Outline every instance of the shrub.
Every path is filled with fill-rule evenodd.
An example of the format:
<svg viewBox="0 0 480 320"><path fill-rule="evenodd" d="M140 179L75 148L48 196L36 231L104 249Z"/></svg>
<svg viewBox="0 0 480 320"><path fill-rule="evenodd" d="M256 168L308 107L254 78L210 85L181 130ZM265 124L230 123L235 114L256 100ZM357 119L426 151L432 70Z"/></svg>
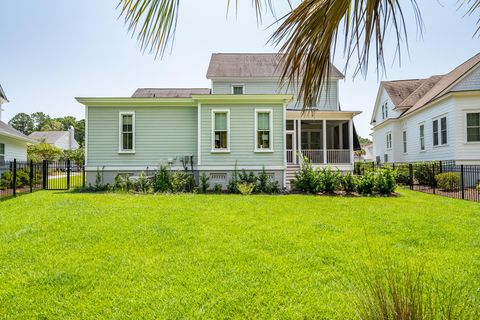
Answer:
<svg viewBox="0 0 480 320"><path fill-rule="evenodd" d="M249 183L255 185L256 185L258 179L254 173L254 172L251 171L247 173L245 169L244 170L243 168L238 177L240 183Z"/></svg>
<svg viewBox="0 0 480 320"><path fill-rule="evenodd" d="M480 192L480 181L479 181L476 186L476 189L479 194Z"/></svg>
<svg viewBox="0 0 480 320"><path fill-rule="evenodd" d="M335 192L338 188L340 183L341 175L340 171L332 171L330 167L317 170L316 175L316 192L331 193Z"/></svg>
<svg viewBox="0 0 480 320"><path fill-rule="evenodd" d="M396 187L396 172L389 167L378 169L374 175L374 190L381 194L390 194L394 192Z"/></svg>
<svg viewBox="0 0 480 320"><path fill-rule="evenodd" d="M238 181L238 175L237 164L235 161L235 165L234 170L232 176L227 185L227 191L230 193L238 193L237 187Z"/></svg>
<svg viewBox="0 0 480 320"><path fill-rule="evenodd" d="M410 177L410 171L409 166L410 165L406 164L395 165L396 175L396 181L398 184L405 185L409 185L411 184Z"/></svg>
<svg viewBox="0 0 480 320"><path fill-rule="evenodd" d="M413 165L414 169L414 176L417 181L420 185L431 185L434 181L433 168L433 164L431 163L419 163Z"/></svg>
<svg viewBox="0 0 480 320"><path fill-rule="evenodd" d="M134 183L134 189L139 192L147 193L150 190L151 182L146 175L145 172L142 171L137 179Z"/></svg>
<svg viewBox="0 0 480 320"><path fill-rule="evenodd" d="M202 193L206 193L210 185L209 182L209 178L205 172L202 172L201 176L200 177L200 190Z"/></svg>
<svg viewBox="0 0 480 320"><path fill-rule="evenodd" d="M123 174L117 174L114 179L114 181L111 187L112 192L113 191L122 191L127 192L131 190L133 186L133 184L131 180L129 175Z"/></svg>
<svg viewBox="0 0 480 320"><path fill-rule="evenodd" d="M240 194L244 195L248 195L252 194L255 188L255 185L252 183L242 182L237 184L237 189Z"/></svg>
<svg viewBox="0 0 480 320"><path fill-rule="evenodd" d="M448 192L451 191L458 190L459 187L461 183L461 177L460 173L454 172L449 172L445 173L441 173L436 175L436 179L438 187L443 190Z"/></svg>
<svg viewBox="0 0 480 320"><path fill-rule="evenodd" d="M163 165L161 165L159 170L155 174L153 182L153 186L154 192L167 192L171 191L172 187L171 175L167 167Z"/></svg>
<svg viewBox="0 0 480 320"><path fill-rule="evenodd" d="M171 176L171 191L176 193L183 192L187 191L187 187L189 187L190 180L189 177L191 176L184 172L180 171L175 171Z"/></svg>
<svg viewBox="0 0 480 320"><path fill-rule="evenodd" d="M357 191L359 194L368 195L373 194L375 183L375 178L373 172L367 172L362 176L357 177L356 181Z"/></svg>
<svg viewBox="0 0 480 320"><path fill-rule="evenodd" d="M278 181L271 179L271 177L266 173L264 166L259 174L257 179L258 183L256 190L257 192L270 194L279 193L280 191L280 186Z"/></svg>
<svg viewBox="0 0 480 320"><path fill-rule="evenodd" d="M348 194L349 194L355 191L356 189L356 180L354 176L350 173L347 173L346 175L341 178L341 183L344 191Z"/></svg>
<svg viewBox="0 0 480 320"><path fill-rule="evenodd" d="M311 162L308 158L304 157L301 162L299 171L295 174L295 178L293 182L294 187L298 190L304 192L311 193L315 193L317 188L317 183L316 174L314 170Z"/></svg>
<svg viewBox="0 0 480 320"><path fill-rule="evenodd" d="M214 184L213 188L213 192L218 194L222 192L222 185L218 183Z"/></svg>

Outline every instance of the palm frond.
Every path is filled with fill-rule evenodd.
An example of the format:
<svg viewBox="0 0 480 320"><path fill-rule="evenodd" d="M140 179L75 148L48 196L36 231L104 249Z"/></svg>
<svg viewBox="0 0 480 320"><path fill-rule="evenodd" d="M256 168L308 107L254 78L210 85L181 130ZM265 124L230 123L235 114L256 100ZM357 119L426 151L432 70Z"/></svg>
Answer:
<svg viewBox="0 0 480 320"><path fill-rule="evenodd" d="M467 15L472 15L478 11L479 9L480 11L480 0L465 0L461 1L459 0L461 6L467 5L469 7L467 13ZM480 15L477 19L477 29L474 34L480 37Z"/></svg>
<svg viewBox="0 0 480 320"><path fill-rule="evenodd" d="M358 61L353 74L365 73L369 66L370 53L374 52L377 69L381 69L385 67L384 54L384 44L389 30L393 28L393 35L396 41L396 53L400 54L403 45L408 46L408 37L403 8L404 4L394 0L305 0L284 18L280 26L274 33L271 40L274 44L281 46L281 51L285 52L282 76L282 80L292 86L299 83L298 92L299 98L307 108L315 106L323 90L330 71L330 64L335 54L339 40L343 40L347 66L353 57ZM418 27L422 27L420 12L415 0L409 0L414 12L414 16Z"/></svg>

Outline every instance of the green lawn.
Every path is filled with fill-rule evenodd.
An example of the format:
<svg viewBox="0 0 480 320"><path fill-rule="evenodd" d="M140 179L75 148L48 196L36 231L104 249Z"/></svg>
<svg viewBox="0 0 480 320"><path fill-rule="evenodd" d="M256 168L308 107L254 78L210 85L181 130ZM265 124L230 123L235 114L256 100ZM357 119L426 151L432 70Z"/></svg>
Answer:
<svg viewBox="0 0 480 320"><path fill-rule="evenodd" d="M173 318L293 318L346 319L354 317L351 285L363 265L387 258L423 266L428 277L444 284L445 289L455 284L468 292L480 288L480 204L435 196L404 190L398 198L340 198L305 196L184 195L144 196L109 194L82 194L40 191L0 203L0 318L103 318L108 319Z"/></svg>

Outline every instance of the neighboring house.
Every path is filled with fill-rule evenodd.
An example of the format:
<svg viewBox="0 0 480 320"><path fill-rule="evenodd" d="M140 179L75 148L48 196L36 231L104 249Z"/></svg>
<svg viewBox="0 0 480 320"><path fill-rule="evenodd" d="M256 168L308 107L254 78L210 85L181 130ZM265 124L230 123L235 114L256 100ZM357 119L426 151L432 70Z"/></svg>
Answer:
<svg viewBox="0 0 480 320"><path fill-rule="evenodd" d="M375 159L373 151L373 144L374 143L371 142L367 143L361 144L361 148L362 152L355 152L355 160L358 161L371 161Z"/></svg>
<svg viewBox="0 0 480 320"><path fill-rule="evenodd" d="M405 162L443 160L453 160L461 164L480 164L480 52L450 72L444 75L436 75L423 79L415 79L381 82L371 120L373 133L374 153L379 162Z"/></svg>
<svg viewBox="0 0 480 320"><path fill-rule="evenodd" d="M209 176L211 185L218 183L225 187L235 169L259 172L263 168L282 186L287 186L296 171L300 160L297 154L304 154L317 166L329 166L345 171L353 170L353 152L356 139L352 118L360 112L354 111L341 111L339 105L338 81L344 77L332 64L328 83L313 112L302 112L302 103L297 103L293 89L283 89L279 82L281 75L280 56L276 54L219 54L212 55L206 77L211 81L211 88L151 89L139 89L129 98L76 98L86 106L86 161L87 183L94 183L97 170L101 172L105 183L111 182L118 173L137 175L140 171L155 170L162 164L169 164L172 169L184 169L184 164L198 175L204 172Z"/></svg>
<svg viewBox="0 0 480 320"><path fill-rule="evenodd" d="M57 147L63 150L71 150L78 149L80 144L75 140L74 136L75 132L73 127L71 126L68 131L38 131L32 132L29 136L30 138L39 142L45 142L52 145Z"/></svg>
<svg viewBox="0 0 480 320"><path fill-rule="evenodd" d="M27 161L27 145L30 143L36 143L22 133L18 131L6 123L2 121L2 104L9 102L3 89L0 84L0 165L2 165L7 161L13 161L15 158L19 161Z"/></svg>

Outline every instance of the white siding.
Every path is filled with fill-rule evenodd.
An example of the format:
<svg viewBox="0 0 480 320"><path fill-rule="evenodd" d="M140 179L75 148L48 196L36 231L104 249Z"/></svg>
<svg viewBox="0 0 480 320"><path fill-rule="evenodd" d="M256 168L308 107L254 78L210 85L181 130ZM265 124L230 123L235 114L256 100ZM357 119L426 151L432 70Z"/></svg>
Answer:
<svg viewBox="0 0 480 320"><path fill-rule="evenodd" d="M466 116L467 112L480 112L480 94L476 94L468 97L455 97L455 111L454 126L458 128L455 143L457 147L456 150L456 160L470 162L474 160L480 163L480 142L467 142L466 137Z"/></svg>
<svg viewBox="0 0 480 320"><path fill-rule="evenodd" d="M380 92L379 95L380 95L376 105L374 106L374 110L376 109L375 117L374 118L376 122L376 126L384 121L385 121L382 116L382 105L386 102L387 102L388 114L388 118L392 119L397 118L401 115L401 112L393 110L394 106L395 107L393 103L386 90L382 87Z"/></svg>
<svg viewBox="0 0 480 320"><path fill-rule="evenodd" d="M480 90L480 66L477 66L477 68L463 79L450 90L452 91L463 91Z"/></svg>
<svg viewBox="0 0 480 320"><path fill-rule="evenodd" d="M5 145L5 160L8 161L13 161L13 159L17 159L19 161L26 161L27 159L27 151L26 142L21 141L13 138L0 135L0 143L4 143Z"/></svg>
<svg viewBox="0 0 480 320"><path fill-rule="evenodd" d="M374 160L376 160L376 157L379 156L381 162L384 162L384 155L387 154L389 162L398 161L395 157L395 151L397 147L396 140L399 140L400 136L397 135L396 128L396 123L389 123L375 130L372 135L373 143ZM392 149L387 149L386 135L390 132L392 133Z"/></svg>
<svg viewBox="0 0 480 320"><path fill-rule="evenodd" d="M285 93L294 95L294 101L288 105L288 109L302 108L301 104L297 104L297 95L292 87L287 88L285 87L281 87L277 81L259 80L236 80L234 79L230 80L212 80L212 94L232 94L232 84L244 84L244 94L283 94ZM322 94L318 104L318 109L327 110L338 110L338 80L329 80L328 89L322 90Z"/></svg>

